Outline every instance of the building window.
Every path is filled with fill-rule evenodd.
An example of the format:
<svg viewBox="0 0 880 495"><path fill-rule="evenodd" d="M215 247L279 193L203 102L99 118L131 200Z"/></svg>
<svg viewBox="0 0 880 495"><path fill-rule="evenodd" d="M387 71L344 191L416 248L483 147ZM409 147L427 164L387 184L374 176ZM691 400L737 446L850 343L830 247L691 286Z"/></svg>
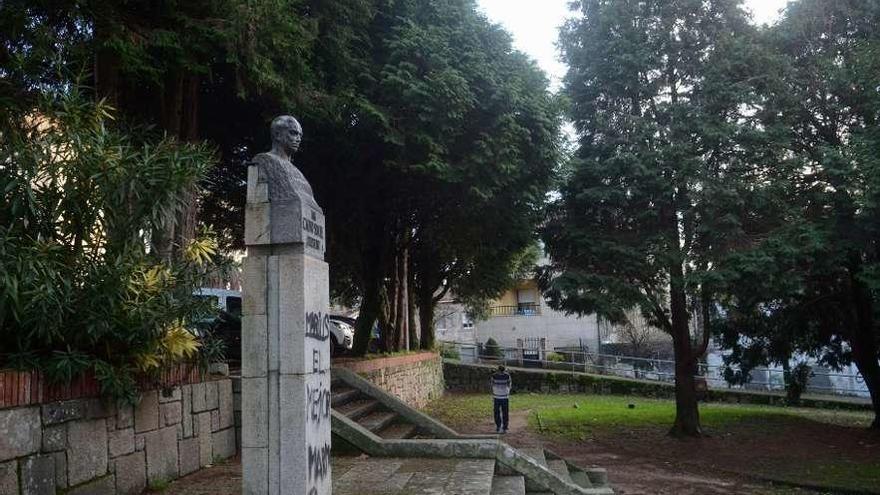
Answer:
<svg viewBox="0 0 880 495"><path fill-rule="evenodd" d="M536 294L534 289L520 289L516 291L517 299L517 315L533 315L538 314L537 302Z"/></svg>
<svg viewBox="0 0 880 495"><path fill-rule="evenodd" d="M462 328L466 330L470 330L474 328L474 324L471 318L470 317L467 313L462 313Z"/></svg>

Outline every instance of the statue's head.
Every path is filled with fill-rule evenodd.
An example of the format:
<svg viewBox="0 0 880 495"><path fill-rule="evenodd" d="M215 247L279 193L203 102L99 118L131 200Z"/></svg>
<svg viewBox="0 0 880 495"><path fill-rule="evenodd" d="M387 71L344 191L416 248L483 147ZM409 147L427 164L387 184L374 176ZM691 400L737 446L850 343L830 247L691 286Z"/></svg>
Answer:
<svg viewBox="0 0 880 495"><path fill-rule="evenodd" d="M302 139L303 134L301 125L294 117L287 115L282 115L275 118L271 123L270 130L273 147L278 147L285 151L288 155L292 156L298 149Z"/></svg>

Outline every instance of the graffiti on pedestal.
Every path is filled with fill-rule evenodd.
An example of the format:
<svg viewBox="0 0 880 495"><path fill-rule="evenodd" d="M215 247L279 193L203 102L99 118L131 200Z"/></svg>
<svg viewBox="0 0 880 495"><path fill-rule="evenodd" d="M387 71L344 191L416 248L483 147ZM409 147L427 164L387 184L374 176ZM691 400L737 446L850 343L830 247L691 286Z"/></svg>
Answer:
<svg viewBox="0 0 880 495"><path fill-rule="evenodd" d="M325 480L328 476L330 472L330 455L331 447L329 442L326 442L322 445L308 445L308 460L309 480L312 482L319 482Z"/></svg>
<svg viewBox="0 0 880 495"><path fill-rule="evenodd" d="M332 324L330 320L330 315L320 312L308 311L305 316L306 331L305 334L306 338L309 338L320 341L327 341L330 336L330 325Z"/></svg>
<svg viewBox="0 0 880 495"><path fill-rule="evenodd" d="M315 387L308 385L306 386L307 398L307 409L308 421L315 425L319 425L323 422L329 420L331 408L331 391L322 384Z"/></svg>

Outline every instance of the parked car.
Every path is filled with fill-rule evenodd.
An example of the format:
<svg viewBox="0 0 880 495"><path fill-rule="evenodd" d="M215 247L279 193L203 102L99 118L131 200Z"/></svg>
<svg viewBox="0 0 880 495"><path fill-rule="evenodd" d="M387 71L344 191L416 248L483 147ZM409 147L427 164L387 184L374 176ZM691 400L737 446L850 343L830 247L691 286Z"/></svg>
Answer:
<svg viewBox="0 0 880 495"><path fill-rule="evenodd" d="M367 351L369 353L378 353L382 348L382 332L378 322L378 321L374 323L371 333L371 337ZM356 319L356 315L351 317L347 316L340 316L334 315L330 317L332 321L339 321L347 324L350 329L353 345L353 339ZM352 345L343 346L347 352L352 349Z"/></svg>
<svg viewBox="0 0 880 495"><path fill-rule="evenodd" d="M200 288L193 294L196 298L209 300L220 310L234 314L241 315L242 305L242 299L241 292L236 290L219 289L215 288Z"/></svg>
<svg viewBox="0 0 880 495"><path fill-rule="evenodd" d="M228 361L237 363L241 358L241 327L242 297L240 291L214 288L202 288L194 293L195 297L209 301L213 307L217 308L217 313L196 323L194 330L197 335L203 336L208 332L225 343L225 354Z"/></svg>
<svg viewBox="0 0 880 495"><path fill-rule="evenodd" d="M330 315L331 326L330 330L331 338L331 356L337 356L351 350L353 345L355 319L339 315Z"/></svg>
<svg viewBox="0 0 880 495"><path fill-rule="evenodd" d="M207 331L224 341L226 349L226 356L229 361L241 361L241 321L242 301L240 291L208 288L202 288L194 294L196 297L208 299L219 311L214 317L206 319L196 324L195 332L201 336ZM352 349L354 334L354 319L338 315L330 315L330 341L331 355L334 356L348 352Z"/></svg>

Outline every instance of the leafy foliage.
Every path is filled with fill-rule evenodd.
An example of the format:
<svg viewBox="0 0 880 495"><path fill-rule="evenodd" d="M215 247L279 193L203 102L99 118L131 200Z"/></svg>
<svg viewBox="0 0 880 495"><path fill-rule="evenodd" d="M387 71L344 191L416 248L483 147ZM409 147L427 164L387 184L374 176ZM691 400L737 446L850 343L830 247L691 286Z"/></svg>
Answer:
<svg viewBox="0 0 880 495"><path fill-rule="evenodd" d="M85 100L76 87L67 92L42 98L39 107L8 116L2 123L0 150L0 191L4 191L0 215L0 357L6 365L36 365L56 381L67 382L86 372L93 372L106 392L120 398L133 399L136 362L142 371L155 370L167 363L194 358L199 344L183 325L205 310L191 295L207 272L213 245L211 240L199 239L186 248L187 256L175 261L164 260L148 250L150 232L183 207L182 194L202 177L213 158L206 146L184 145L170 139L121 130L112 121L112 110L106 105Z"/></svg>
<svg viewBox="0 0 880 495"><path fill-rule="evenodd" d="M440 354L443 359L460 360L460 353L457 346L453 344L443 343L439 343L439 350Z"/></svg>

